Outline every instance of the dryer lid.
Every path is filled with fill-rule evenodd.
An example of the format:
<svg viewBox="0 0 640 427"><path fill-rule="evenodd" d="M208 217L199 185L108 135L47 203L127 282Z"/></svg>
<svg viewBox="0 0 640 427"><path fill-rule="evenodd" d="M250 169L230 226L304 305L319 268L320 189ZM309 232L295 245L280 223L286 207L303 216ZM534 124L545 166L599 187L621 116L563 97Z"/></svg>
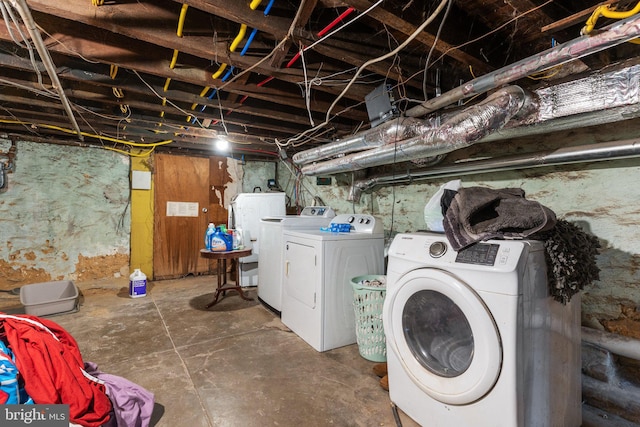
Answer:
<svg viewBox="0 0 640 427"><path fill-rule="evenodd" d="M460 405L472 403L487 394L494 386L500 373L502 364L502 348L500 336L491 313L476 292L469 286L445 271L431 268L421 268L403 275L386 296L383 315L383 320L389 351L393 351L407 374L417 386L434 399L444 403Z"/></svg>

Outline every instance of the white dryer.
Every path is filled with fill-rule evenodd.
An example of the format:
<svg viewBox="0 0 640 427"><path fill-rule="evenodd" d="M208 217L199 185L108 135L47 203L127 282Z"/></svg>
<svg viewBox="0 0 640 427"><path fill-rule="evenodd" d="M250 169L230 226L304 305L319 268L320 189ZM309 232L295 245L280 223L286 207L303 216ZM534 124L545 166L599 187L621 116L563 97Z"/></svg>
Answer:
<svg viewBox="0 0 640 427"><path fill-rule="evenodd" d="M227 227L231 229L242 229L244 247L252 249L251 255L239 259L241 275L241 286L256 286L258 282L258 265L260 249L259 235L260 229L260 219L269 216L284 216L286 212L286 194L282 192L261 192L257 193L239 193L232 198L228 210L228 220Z"/></svg>
<svg viewBox="0 0 640 427"><path fill-rule="evenodd" d="M314 206L312 207L305 207L299 215L273 216L262 218L260 222L260 229L259 240L261 244L261 249L258 258L258 299L274 311L280 313L282 309L282 297L283 289L282 284L284 257L283 230L317 230L328 225L335 214L332 208L324 206Z"/></svg>
<svg viewBox="0 0 640 427"><path fill-rule="evenodd" d="M577 427L581 425L580 297L576 294L566 306L548 296L544 249L540 241L486 241L457 252L450 248L444 233L397 234L390 246L383 320L386 338L390 399L403 411L420 424L431 427Z"/></svg>
<svg viewBox="0 0 640 427"><path fill-rule="evenodd" d="M284 288L281 319L283 323L315 349L321 352L356 343L355 318L353 303L354 298L351 279L360 275L384 273L384 237L382 221L374 216L361 214L348 214L335 216L329 225L349 224L350 232L342 232L285 230L283 234L284 242L284 269L283 284Z"/></svg>

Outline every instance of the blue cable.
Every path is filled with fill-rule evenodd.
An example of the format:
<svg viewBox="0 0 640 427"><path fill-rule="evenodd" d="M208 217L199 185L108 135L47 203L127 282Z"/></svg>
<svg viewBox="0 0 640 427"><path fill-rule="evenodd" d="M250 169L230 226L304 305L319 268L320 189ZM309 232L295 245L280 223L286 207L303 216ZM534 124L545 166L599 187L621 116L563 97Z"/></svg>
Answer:
<svg viewBox="0 0 640 427"><path fill-rule="evenodd" d="M220 81L224 82L232 75L234 68L234 66L231 66L227 72Z"/></svg>
<svg viewBox="0 0 640 427"><path fill-rule="evenodd" d="M254 28L251 33L247 40L247 41L240 54L242 56L244 56L258 31L258 29ZM268 15L275 1L276 0L270 0L270 1L264 11L264 16Z"/></svg>
<svg viewBox="0 0 640 427"><path fill-rule="evenodd" d="M264 11L264 16L267 16L269 14L270 10L273 5L275 1L276 0L270 0L270 1L266 7Z"/></svg>
<svg viewBox="0 0 640 427"><path fill-rule="evenodd" d="M254 28L251 33L247 40L247 42L239 55L244 56L254 38L257 33L258 29L256 28Z"/></svg>
<svg viewBox="0 0 640 427"><path fill-rule="evenodd" d="M213 98L216 94L217 93L217 89L214 89L210 95L209 94L208 99L213 99Z"/></svg>

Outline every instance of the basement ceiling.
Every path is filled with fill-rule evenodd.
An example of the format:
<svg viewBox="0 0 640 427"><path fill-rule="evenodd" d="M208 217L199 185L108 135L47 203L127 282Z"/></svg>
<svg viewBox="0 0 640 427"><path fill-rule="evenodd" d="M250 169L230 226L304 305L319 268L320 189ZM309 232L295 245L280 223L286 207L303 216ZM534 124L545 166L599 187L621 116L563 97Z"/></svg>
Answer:
<svg viewBox="0 0 640 427"><path fill-rule="evenodd" d="M598 1L555 0L469 0L465 1L331 0L242 0L2 0L5 25L0 26L0 133L6 137L61 143L101 145L122 150L152 150L214 155L213 141L222 134L231 142L231 154L257 158L270 158L319 146L372 126L365 98L381 85L388 90L395 113L400 115L409 109L476 78L576 38ZM522 87L531 88L566 80L636 56L638 44L624 43L515 82ZM614 21L600 17L593 34ZM47 69L43 56L50 56L55 79ZM635 4L617 2L619 10L630 10ZM430 22L422 31L415 32L426 20ZM45 43L38 50L37 37ZM30 16L35 26L29 28Z"/></svg>

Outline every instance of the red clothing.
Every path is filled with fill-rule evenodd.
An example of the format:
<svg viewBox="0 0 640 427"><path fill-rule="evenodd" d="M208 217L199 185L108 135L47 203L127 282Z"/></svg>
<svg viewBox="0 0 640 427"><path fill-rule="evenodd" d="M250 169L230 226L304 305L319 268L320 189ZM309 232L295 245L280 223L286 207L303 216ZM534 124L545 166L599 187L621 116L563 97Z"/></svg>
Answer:
<svg viewBox="0 0 640 427"><path fill-rule="evenodd" d="M111 404L102 382L84 371L84 363L75 339L60 326L52 321L28 315L7 315L0 312L0 328L8 345L14 353L16 365L25 382L25 390L36 404L70 404L70 422L89 427L100 426L108 421Z"/></svg>

